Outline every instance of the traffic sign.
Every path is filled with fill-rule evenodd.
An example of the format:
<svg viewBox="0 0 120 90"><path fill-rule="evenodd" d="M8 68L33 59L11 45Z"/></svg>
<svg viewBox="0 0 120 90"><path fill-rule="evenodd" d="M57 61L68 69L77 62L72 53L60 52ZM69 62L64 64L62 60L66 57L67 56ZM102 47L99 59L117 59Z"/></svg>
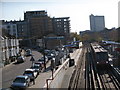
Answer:
<svg viewBox="0 0 120 90"><path fill-rule="evenodd" d="M35 60L32 56L30 60L31 61L35 61Z"/></svg>

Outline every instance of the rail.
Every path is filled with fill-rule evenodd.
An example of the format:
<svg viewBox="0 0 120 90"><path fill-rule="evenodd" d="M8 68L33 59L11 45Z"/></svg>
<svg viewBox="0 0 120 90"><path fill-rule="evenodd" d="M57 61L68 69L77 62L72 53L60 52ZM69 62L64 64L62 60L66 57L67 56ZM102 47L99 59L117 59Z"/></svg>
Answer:
<svg viewBox="0 0 120 90"><path fill-rule="evenodd" d="M69 61L69 59L67 59L56 71L51 78L46 80L47 87L47 89L51 87L49 87L52 82L52 79L53 81L62 69L63 69L67 70Z"/></svg>

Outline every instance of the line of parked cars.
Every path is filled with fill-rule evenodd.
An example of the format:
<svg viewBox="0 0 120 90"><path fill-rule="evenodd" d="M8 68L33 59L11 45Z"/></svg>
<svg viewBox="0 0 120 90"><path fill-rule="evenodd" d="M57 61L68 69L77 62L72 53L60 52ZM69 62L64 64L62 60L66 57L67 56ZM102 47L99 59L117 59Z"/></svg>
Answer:
<svg viewBox="0 0 120 90"><path fill-rule="evenodd" d="M20 75L16 77L11 86L11 88L16 90L17 87L17 90L20 89L18 90L25 89L28 87L29 87L29 86L32 81L34 85L35 84L35 80L44 67L44 60L45 62L46 63L53 58L56 58L57 55L59 55L59 57L62 56L62 52L61 54L58 54L59 52L55 50L45 50L45 57L44 56L37 60L37 62L35 59L35 61L30 68L25 70L23 74L24 75ZM32 53L30 49L26 50L26 56L32 56ZM22 56L21 58L23 58ZM45 58L45 60L43 59Z"/></svg>
<svg viewBox="0 0 120 90"><path fill-rule="evenodd" d="M23 75L16 76L16 77L13 81L11 85L11 89L16 90L27 89L25 88L29 87L30 83L35 80L36 77L37 79L38 73L36 70L37 69L32 68L34 67L32 65L30 69L26 69L23 74ZM17 61L17 63L20 63L25 61L25 57L23 56L18 56ZM25 55L26 56L32 56L32 51L29 49L27 49Z"/></svg>
<svg viewBox="0 0 120 90"><path fill-rule="evenodd" d="M41 65L40 67L41 64L37 62L38 63L34 63L30 68L26 69L25 70L23 74L24 75L20 75L16 77L11 86L11 87L13 90L16 89L14 90L18 89L16 90L26 89L28 86L29 88L29 86L32 81L34 85L35 84L35 80L41 71L42 69Z"/></svg>

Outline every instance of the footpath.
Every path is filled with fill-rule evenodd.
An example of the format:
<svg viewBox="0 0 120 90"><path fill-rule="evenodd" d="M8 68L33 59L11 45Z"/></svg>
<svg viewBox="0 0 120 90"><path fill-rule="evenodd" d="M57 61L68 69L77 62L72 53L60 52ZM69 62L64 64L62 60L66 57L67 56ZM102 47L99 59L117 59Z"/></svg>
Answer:
<svg viewBox="0 0 120 90"><path fill-rule="evenodd" d="M52 73L50 65L51 64L50 61L49 61L46 66L46 70L43 70L38 76L35 81L35 85L32 84L28 87L31 88L36 88L34 89L39 88L43 88L44 84L45 86L46 80L47 79L50 77L51 77Z"/></svg>

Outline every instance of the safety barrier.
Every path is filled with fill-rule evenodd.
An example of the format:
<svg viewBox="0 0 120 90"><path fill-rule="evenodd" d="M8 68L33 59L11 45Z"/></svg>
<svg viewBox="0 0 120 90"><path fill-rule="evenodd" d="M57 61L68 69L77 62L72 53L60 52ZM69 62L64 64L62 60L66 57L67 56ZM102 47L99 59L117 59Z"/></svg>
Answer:
<svg viewBox="0 0 120 90"><path fill-rule="evenodd" d="M45 88L49 89L50 88L60 88L65 74L67 70L69 67L69 59L67 59L56 71L53 75L53 76L49 78L51 79L47 79L46 82L46 83L44 87Z"/></svg>

